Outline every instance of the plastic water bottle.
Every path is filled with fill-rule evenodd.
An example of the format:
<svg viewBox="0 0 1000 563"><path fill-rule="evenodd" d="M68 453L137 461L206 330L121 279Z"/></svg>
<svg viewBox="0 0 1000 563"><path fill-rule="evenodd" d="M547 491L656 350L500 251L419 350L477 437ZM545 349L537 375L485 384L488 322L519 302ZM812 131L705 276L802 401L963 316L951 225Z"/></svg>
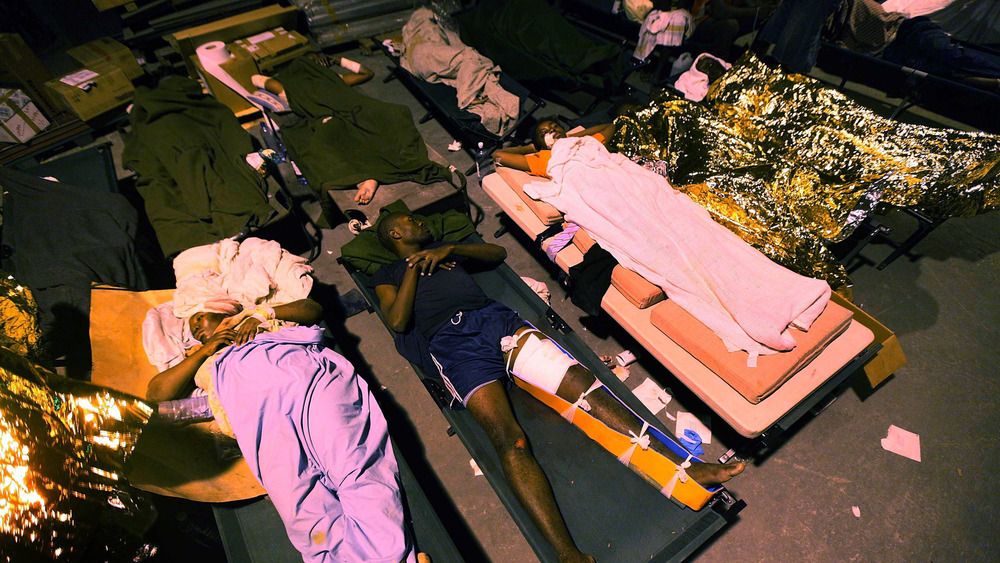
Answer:
<svg viewBox="0 0 1000 563"><path fill-rule="evenodd" d="M480 162L482 159L484 152L484 143L479 141L477 148L475 159L476 169L477 173L477 177L481 177L480 168Z"/></svg>
<svg viewBox="0 0 1000 563"><path fill-rule="evenodd" d="M163 401L158 404L157 412L159 416L165 420L172 422L182 422L212 420L214 417L211 411L207 395L198 396L169 401Z"/></svg>

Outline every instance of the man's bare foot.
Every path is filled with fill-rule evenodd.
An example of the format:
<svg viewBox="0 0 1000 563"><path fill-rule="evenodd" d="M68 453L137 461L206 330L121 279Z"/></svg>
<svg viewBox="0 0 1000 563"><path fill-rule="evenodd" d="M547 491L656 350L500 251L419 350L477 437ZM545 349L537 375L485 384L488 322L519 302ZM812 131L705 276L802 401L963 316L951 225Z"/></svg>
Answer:
<svg viewBox="0 0 1000 563"><path fill-rule="evenodd" d="M358 192L354 200L357 203L364 205L370 203L378 187L377 181L373 179L369 179L358 184Z"/></svg>
<svg viewBox="0 0 1000 563"><path fill-rule="evenodd" d="M689 476L701 485L706 486L714 485L723 483L731 479L743 471L746 466L747 461L737 461L728 464L706 463L694 463L685 471Z"/></svg>

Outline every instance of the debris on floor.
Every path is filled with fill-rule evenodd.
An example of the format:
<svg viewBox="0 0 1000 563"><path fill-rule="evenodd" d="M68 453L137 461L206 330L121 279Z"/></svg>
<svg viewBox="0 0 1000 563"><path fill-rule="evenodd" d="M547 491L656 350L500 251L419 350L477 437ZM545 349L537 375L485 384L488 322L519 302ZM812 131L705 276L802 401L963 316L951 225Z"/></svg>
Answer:
<svg viewBox="0 0 1000 563"><path fill-rule="evenodd" d="M663 389L662 389L651 379L647 377L637 388L633 390L634 395L655 415L665 408L673 397ZM668 413L665 414L673 421L674 417Z"/></svg>
<svg viewBox="0 0 1000 563"><path fill-rule="evenodd" d="M623 382L628 379L629 375L629 368L622 366L616 366L612 368L612 372L617 376L619 380Z"/></svg>
<svg viewBox="0 0 1000 563"><path fill-rule="evenodd" d="M886 450L919 462L921 461L920 438L918 434L902 429L894 425L890 425L888 429L887 436L881 440L882 447Z"/></svg>
<svg viewBox="0 0 1000 563"><path fill-rule="evenodd" d="M676 420L676 436L683 436L687 430L691 430L695 432L701 437L702 443L707 444L711 444L712 438L711 429L694 415L688 412L678 412Z"/></svg>
<svg viewBox="0 0 1000 563"><path fill-rule="evenodd" d="M473 469L474 475L475 476L483 476L483 473L476 462L475 459L470 459L469 463L471 468Z"/></svg>

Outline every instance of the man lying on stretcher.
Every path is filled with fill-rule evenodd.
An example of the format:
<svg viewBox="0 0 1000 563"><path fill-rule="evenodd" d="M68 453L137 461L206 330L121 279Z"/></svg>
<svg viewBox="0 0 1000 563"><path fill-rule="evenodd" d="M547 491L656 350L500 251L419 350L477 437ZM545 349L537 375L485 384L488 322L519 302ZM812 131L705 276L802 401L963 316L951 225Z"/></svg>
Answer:
<svg viewBox="0 0 1000 563"><path fill-rule="evenodd" d="M406 529L396 463L383 414L364 381L345 358L325 345L321 328L313 325L321 320L322 307L312 300L303 299L286 304L249 311L198 311L188 319L193 336L203 344L178 364L156 375L147 387L147 399L161 402L160 411L201 411L201 420L214 418L222 433L236 439L252 473L263 486L284 523L290 541L306 562L349 561L416 561L416 556ZM193 380L206 394L173 401L185 395Z"/></svg>
<svg viewBox="0 0 1000 563"><path fill-rule="evenodd" d="M543 334L526 324L515 311L488 298L459 263L467 259L499 264L507 257L504 248L489 243L467 244L432 243L431 231L411 214L395 212L383 218L377 227L380 241L401 259L381 268L373 279L382 314L395 332L418 330L429 340L429 351L449 391L462 402L489 436L516 496L563 561L593 560L578 550L556 505L550 485L531 452L524 433L512 413L505 386L511 374L569 402L582 405L584 396L591 415L619 433L643 434L642 422L611 395L602 391L590 393L600 385L593 374L562 351ZM744 462L727 465L696 463L688 467L686 474L703 486L726 482L745 468ZM685 461L655 440L649 445L679 466Z"/></svg>

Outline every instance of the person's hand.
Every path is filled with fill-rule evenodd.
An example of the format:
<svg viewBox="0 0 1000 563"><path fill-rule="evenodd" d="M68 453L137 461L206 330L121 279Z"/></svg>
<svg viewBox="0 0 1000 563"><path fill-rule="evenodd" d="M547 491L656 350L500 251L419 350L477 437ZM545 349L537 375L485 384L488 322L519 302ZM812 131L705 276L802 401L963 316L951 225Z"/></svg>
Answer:
<svg viewBox="0 0 1000 563"><path fill-rule="evenodd" d="M422 275L431 275L451 253L451 247L446 245L420 251L407 258L407 262L408 268L419 270Z"/></svg>
<svg viewBox="0 0 1000 563"><path fill-rule="evenodd" d="M220 350L232 344L236 337L236 332L230 328L225 330L218 330L210 337L206 341L200 350L204 354L206 358L211 356Z"/></svg>
<svg viewBox="0 0 1000 563"><path fill-rule="evenodd" d="M247 317L235 330L235 337L233 341L234 345L238 346L250 341L256 336L262 323L259 319L252 317Z"/></svg>

